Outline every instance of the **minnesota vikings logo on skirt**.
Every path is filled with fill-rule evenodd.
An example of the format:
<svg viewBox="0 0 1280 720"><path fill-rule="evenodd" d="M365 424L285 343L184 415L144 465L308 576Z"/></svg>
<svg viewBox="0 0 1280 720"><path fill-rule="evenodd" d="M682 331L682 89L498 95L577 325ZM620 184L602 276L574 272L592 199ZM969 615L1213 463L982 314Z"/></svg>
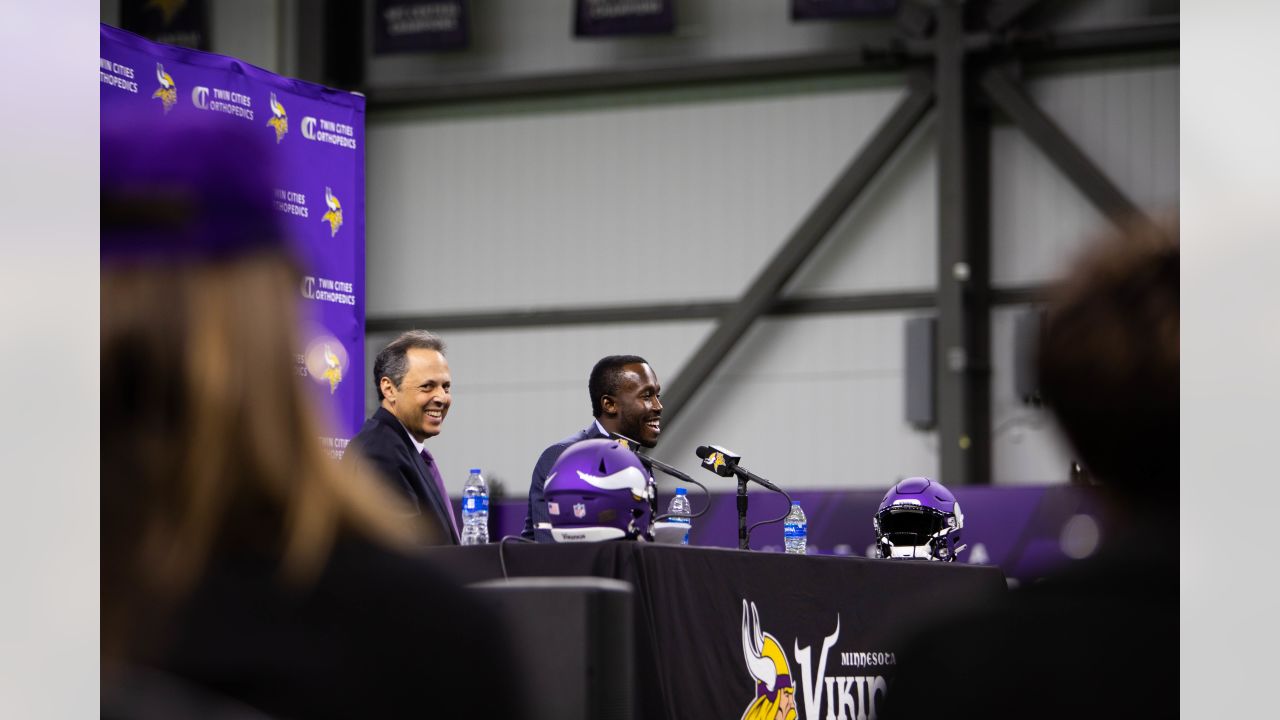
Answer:
<svg viewBox="0 0 1280 720"><path fill-rule="evenodd" d="M275 129L277 144L279 144L288 130L288 120L284 106L278 102L276 95L273 91L270 96L270 108L274 116L267 121L267 125Z"/></svg>
<svg viewBox="0 0 1280 720"><path fill-rule="evenodd" d="M165 115L176 105L177 95L177 89L173 79L164 69L161 63L157 63L156 68L157 79L160 86L153 94L152 99L158 98L162 101Z"/></svg>
<svg viewBox="0 0 1280 720"><path fill-rule="evenodd" d="M316 336L309 345L305 354L306 371L309 377L318 382L327 384L331 395L335 393L343 379L345 370L349 365L349 358L345 347L332 335L325 334Z"/></svg>
<svg viewBox="0 0 1280 720"><path fill-rule="evenodd" d="M796 720L797 714L790 666L785 653L774 635L762 631L756 605L743 599L742 638L744 657L748 671L756 685L756 696L743 713L741 720Z"/></svg>

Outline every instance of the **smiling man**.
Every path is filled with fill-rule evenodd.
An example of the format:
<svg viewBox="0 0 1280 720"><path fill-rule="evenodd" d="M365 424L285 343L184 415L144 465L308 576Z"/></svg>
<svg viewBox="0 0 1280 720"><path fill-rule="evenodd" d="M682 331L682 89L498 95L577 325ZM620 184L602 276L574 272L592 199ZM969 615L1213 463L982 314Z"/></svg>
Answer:
<svg viewBox="0 0 1280 720"><path fill-rule="evenodd" d="M379 408L367 421L347 449L352 462L367 459L413 513L435 519L452 544L458 544L458 530L446 490L435 460L425 446L426 440L439 434L451 404L451 377L441 338L427 331L414 330L405 332L380 351L374 363L373 376L381 401Z"/></svg>
<svg viewBox="0 0 1280 720"><path fill-rule="evenodd" d="M522 537L540 542L553 542L544 491L548 474L563 451L575 442L595 438L608 438L614 431L634 440L646 447L655 447L661 432L661 416L660 385L654 371L642 357L631 355L616 355L603 358L596 363L591 372L588 385L594 419L593 423L573 435L550 446L542 452L533 470L529 495L529 505Z"/></svg>

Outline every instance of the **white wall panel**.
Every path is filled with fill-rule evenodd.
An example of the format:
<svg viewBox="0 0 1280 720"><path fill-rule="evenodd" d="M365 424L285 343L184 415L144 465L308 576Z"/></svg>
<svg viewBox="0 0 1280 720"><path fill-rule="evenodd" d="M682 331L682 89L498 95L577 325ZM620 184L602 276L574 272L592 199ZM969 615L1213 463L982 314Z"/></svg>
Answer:
<svg viewBox="0 0 1280 720"><path fill-rule="evenodd" d="M1160 214L1177 208L1179 167L1178 68L1146 67L1049 76L1032 79L1027 85L1030 95L1082 150L1131 199L1149 213ZM1110 227L1108 222L1042 152L1011 124L996 126L992 138L992 278L995 285L1041 282L1057 276L1090 238Z"/></svg>
<svg viewBox="0 0 1280 720"><path fill-rule="evenodd" d="M992 362L991 392L992 446L992 483L998 485L1053 484L1067 482L1069 466L1073 456L1069 446L1048 410L1027 405L1016 395L1014 383L1015 356L1013 343L1014 321L1028 306L995 308L991 316Z"/></svg>
<svg viewBox="0 0 1280 720"><path fill-rule="evenodd" d="M926 120L891 159L887 165L801 267L787 287L786 294L823 295L913 289L931 289L936 285L937 189L936 135L931 120Z"/></svg>
<svg viewBox="0 0 1280 720"><path fill-rule="evenodd" d="M368 135L367 303L370 315L543 306L638 303L736 297L897 102L901 88L832 89L825 84L816 92L746 95L737 90L708 90L682 95L686 102L645 102L584 109L533 110L478 117L402 115L370 117ZM896 220L903 212L872 209L872 215ZM882 220L880 230L897 236L892 221Z"/></svg>
<svg viewBox="0 0 1280 720"><path fill-rule="evenodd" d="M672 436L663 440L657 456L692 467L697 461L693 451L699 444L722 444L744 454L744 465L788 488L887 488L898 478L919 474L928 475L937 473L936 434L915 430L904 421L903 323L909 314L896 312L767 319L757 324L684 413Z"/></svg>

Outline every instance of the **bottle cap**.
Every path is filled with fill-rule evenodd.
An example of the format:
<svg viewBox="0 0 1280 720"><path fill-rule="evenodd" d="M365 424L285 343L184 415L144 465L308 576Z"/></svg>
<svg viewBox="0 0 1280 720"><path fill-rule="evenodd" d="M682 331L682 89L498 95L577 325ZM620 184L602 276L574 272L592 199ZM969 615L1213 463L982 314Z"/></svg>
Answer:
<svg viewBox="0 0 1280 720"><path fill-rule="evenodd" d="M682 495L686 495L687 493L687 489L682 487L675 489L675 494L679 496Z"/></svg>
<svg viewBox="0 0 1280 720"><path fill-rule="evenodd" d="M799 501L795 501L793 500L791 504L793 506L799 506L800 504L800 502Z"/></svg>
<svg viewBox="0 0 1280 720"><path fill-rule="evenodd" d="M469 471L470 474L479 474L481 473L481 469L479 468L471 468Z"/></svg>

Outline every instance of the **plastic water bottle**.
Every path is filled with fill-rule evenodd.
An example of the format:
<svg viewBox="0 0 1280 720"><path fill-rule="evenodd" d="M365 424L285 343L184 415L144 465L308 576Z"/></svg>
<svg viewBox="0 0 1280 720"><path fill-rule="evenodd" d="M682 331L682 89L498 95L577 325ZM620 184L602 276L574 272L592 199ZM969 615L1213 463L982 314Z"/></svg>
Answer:
<svg viewBox="0 0 1280 720"><path fill-rule="evenodd" d="M686 515L691 515L691 505L687 495L687 488L676 488L675 495L672 499L668 507L668 513L680 513ZM680 544L688 545L689 541L689 534L692 522L690 517L669 517L668 522L682 524L686 527Z"/></svg>
<svg viewBox="0 0 1280 720"><path fill-rule="evenodd" d="M461 537L461 544L466 546L489 543L488 518L488 494L486 482L479 468L472 468L469 472L469 477L464 487L462 506L463 527Z"/></svg>
<svg viewBox="0 0 1280 720"><path fill-rule="evenodd" d="M798 501L793 501L791 509L784 522L784 534L785 552L789 554L806 554L807 542L807 519Z"/></svg>

